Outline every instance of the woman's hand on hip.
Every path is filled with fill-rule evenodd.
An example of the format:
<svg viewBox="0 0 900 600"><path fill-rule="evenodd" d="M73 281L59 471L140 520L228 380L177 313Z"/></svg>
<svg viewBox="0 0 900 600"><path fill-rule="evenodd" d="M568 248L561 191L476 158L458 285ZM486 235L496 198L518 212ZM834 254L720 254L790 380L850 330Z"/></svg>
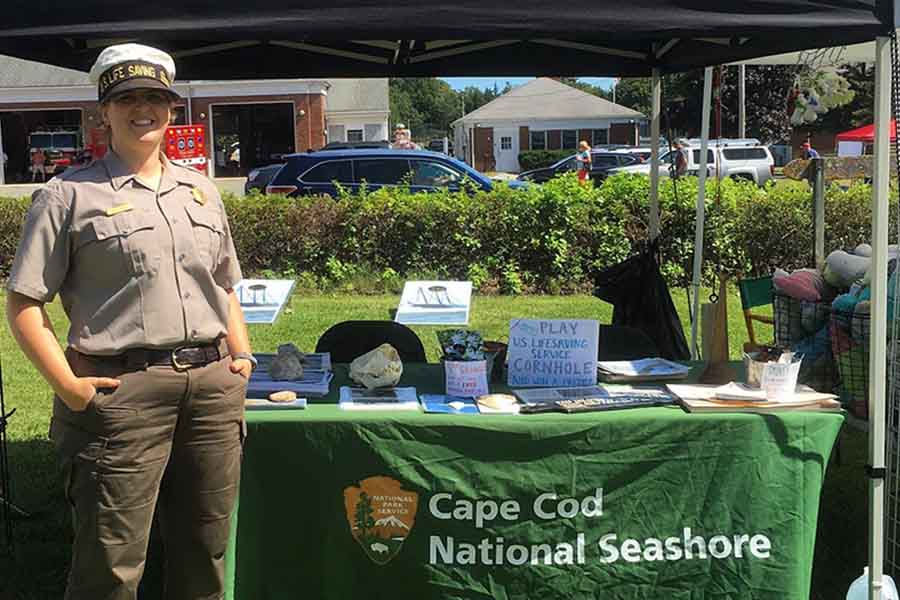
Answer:
<svg viewBox="0 0 900 600"><path fill-rule="evenodd" d="M243 358L233 359L230 365L230 368L233 373L239 374L246 379L249 380L253 368L251 362L248 360Z"/></svg>
<svg viewBox="0 0 900 600"><path fill-rule="evenodd" d="M64 394L59 394L62 401L72 410L76 412L81 412L85 410L93 397L97 394L97 389L117 388L121 382L117 379L102 377L89 377L77 377Z"/></svg>

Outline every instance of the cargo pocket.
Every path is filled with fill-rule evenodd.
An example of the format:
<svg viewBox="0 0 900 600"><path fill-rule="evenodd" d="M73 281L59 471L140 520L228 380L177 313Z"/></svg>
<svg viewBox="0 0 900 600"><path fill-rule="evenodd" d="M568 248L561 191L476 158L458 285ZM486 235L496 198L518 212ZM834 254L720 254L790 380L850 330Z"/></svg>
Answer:
<svg viewBox="0 0 900 600"><path fill-rule="evenodd" d="M62 467L64 497L73 510L74 516L78 523L86 523L94 517L97 491L97 475L98 465L104 456L108 443L108 439L76 427L58 418L54 417L51 421L50 434Z"/></svg>
<svg viewBox="0 0 900 600"><path fill-rule="evenodd" d="M144 540L149 534L160 479L165 463L160 462L147 469L105 469L97 475L97 498L98 502L97 531L100 542L105 545L120 545L131 544Z"/></svg>
<svg viewBox="0 0 900 600"><path fill-rule="evenodd" d="M185 204L185 209L192 225L193 234L198 258L206 268L212 271L218 263L224 229L220 213L216 209L207 208L196 203Z"/></svg>

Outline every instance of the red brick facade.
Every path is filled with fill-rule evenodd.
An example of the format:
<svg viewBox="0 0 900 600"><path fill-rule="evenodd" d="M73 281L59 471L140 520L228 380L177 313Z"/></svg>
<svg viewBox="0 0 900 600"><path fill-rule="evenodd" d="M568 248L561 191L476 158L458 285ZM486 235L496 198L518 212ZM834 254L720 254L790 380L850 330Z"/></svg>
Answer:
<svg viewBox="0 0 900 600"><path fill-rule="evenodd" d="M294 129L295 151L302 152L309 148L318 149L325 145L325 100L323 95L317 94L302 94L298 95L244 96L205 98L201 97L193 97L191 104L193 121L206 124L209 129L211 122L211 105L235 105L257 103L277 103L292 102L294 106Z"/></svg>
<svg viewBox="0 0 900 600"><path fill-rule="evenodd" d="M191 100L192 118L195 123L204 123L209 130L211 123L210 105L228 105L258 103L293 103L295 151L302 152L308 148L319 149L326 144L325 133L325 96L321 94L299 94L297 95L241 96L208 98L195 96ZM24 110L82 110L82 130L87 143L91 131L103 123L99 113L99 104L95 101L66 101L54 102L4 103L0 112L12 112ZM183 99L178 105L185 106L187 99ZM208 145L209 153L213 148Z"/></svg>

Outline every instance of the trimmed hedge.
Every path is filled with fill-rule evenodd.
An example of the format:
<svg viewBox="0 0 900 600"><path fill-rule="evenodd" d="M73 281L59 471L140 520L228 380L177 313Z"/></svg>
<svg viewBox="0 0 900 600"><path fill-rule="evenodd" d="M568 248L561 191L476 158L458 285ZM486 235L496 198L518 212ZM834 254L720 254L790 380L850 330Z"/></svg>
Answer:
<svg viewBox="0 0 900 600"><path fill-rule="evenodd" d="M576 150L530 150L522 152L518 155L518 159L521 171L525 171L550 166L563 159L575 154Z"/></svg>
<svg viewBox="0 0 900 600"><path fill-rule="evenodd" d="M572 173L542 185L514 191L501 184L493 192L412 194L406 189L381 190L339 197L224 196L234 239L246 275L296 277L301 289L380 291L398 289L406 278L470 279L481 292L521 293L530 292L566 293L590 290L596 272L627 257L633 242L647 238L649 179L638 175L616 175L599 187L579 185ZM781 181L759 189L752 182L707 182L706 234L704 238L705 274L709 282L717 269L734 276L768 274L777 266L788 269L812 265L813 232L810 187L804 182ZM691 278L694 243L694 221L697 181L693 178L660 180L662 269L671 285L685 286ZM870 186L860 183L845 190L833 185L826 196L826 249L849 248L870 239ZM7 277L29 200L0 198L0 275ZM892 201L892 224L896 220L896 206Z"/></svg>

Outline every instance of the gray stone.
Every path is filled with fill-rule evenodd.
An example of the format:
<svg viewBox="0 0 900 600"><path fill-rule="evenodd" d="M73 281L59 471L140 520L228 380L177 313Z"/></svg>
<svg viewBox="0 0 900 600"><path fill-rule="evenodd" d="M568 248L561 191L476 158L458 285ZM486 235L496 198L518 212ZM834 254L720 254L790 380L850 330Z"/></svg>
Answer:
<svg viewBox="0 0 900 600"><path fill-rule="evenodd" d="M305 357L303 353L292 343L279 345L277 355L273 360L269 368L269 375L272 380L294 380L302 378L303 374L303 364Z"/></svg>

